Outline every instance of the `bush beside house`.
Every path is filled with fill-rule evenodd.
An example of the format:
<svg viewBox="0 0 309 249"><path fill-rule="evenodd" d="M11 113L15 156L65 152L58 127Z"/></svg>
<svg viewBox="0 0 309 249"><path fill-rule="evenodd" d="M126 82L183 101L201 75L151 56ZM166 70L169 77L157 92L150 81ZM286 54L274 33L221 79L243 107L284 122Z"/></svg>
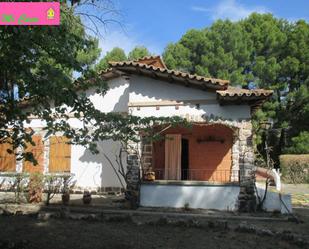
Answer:
<svg viewBox="0 0 309 249"><path fill-rule="evenodd" d="M284 182L289 183L309 183L309 154L305 154L295 155L285 154L287 155L281 155L280 158L280 165L282 174L282 178Z"/></svg>

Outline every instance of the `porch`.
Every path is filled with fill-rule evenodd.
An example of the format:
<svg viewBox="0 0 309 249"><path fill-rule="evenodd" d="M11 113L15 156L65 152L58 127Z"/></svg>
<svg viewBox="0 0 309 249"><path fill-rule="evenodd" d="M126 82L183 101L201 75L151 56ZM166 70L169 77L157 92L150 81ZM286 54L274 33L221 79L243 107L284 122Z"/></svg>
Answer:
<svg viewBox="0 0 309 249"><path fill-rule="evenodd" d="M146 152L146 165L148 160L152 164L148 166L155 175L155 179L157 183L166 181L177 182L205 182L222 184L227 183L239 183L239 174L238 158L233 158L233 147L237 138L237 130L222 124L195 123L189 128L172 127L164 130L161 135L165 138L155 142L151 145L151 154Z"/></svg>
<svg viewBox="0 0 309 249"><path fill-rule="evenodd" d="M155 175L155 181L143 181L140 187L140 205L146 207L164 207L181 208L185 207L207 209L227 210L232 211L237 210L237 202L240 191L240 186L239 155L233 153L233 146L239 146L236 142L238 138L238 129L219 123L211 124L203 122L204 123L195 123L189 128L171 127L164 130L161 134L165 138L145 147L144 145L144 155L146 159L144 162Z"/></svg>

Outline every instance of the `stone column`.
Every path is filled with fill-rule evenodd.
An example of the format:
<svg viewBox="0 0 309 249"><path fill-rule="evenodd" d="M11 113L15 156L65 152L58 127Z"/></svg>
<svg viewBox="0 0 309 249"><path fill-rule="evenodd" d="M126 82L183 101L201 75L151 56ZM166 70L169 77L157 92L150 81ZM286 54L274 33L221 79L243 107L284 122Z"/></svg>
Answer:
<svg viewBox="0 0 309 249"><path fill-rule="evenodd" d="M239 164L240 174L239 178L240 182L240 192L238 200L239 202L239 211L244 212L254 212L256 209L256 200L255 191L254 184L255 186L254 159L254 152L252 138L252 126L251 121L243 121L240 128L239 133Z"/></svg>
<svg viewBox="0 0 309 249"><path fill-rule="evenodd" d="M144 176L143 175L152 165L152 142L145 138L143 138L140 144L130 144L128 149L127 160L127 198L130 199L133 209L139 205L139 197L140 185L141 181Z"/></svg>
<svg viewBox="0 0 309 249"><path fill-rule="evenodd" d="M127 155L127 169L126 180L127 184L125 193L126 199L127 199L131 209L135 209L138 207L139 203L139 197L140 181L141 177L140 172L140 161L138 147L140 146L137 144L130 144Z"/></svg>
<svg viewBox="0 0 309 249"><path fill-rule="evenodd" d="M131 144L127 147L129 147L127 155L127 189L132 190L137 190L140 179L140 162L138 150L138 144Z"/></svg>
<svg viewBox="0 0 309 249"><path fill-rule="evenodd" d="M233 131L237 134L233 134L233 138L232 153L232 164L231 177L231 181L234 182L238 182L239 178L239 155L240 157L239 148L239 142L238 129L237 132Z"/></svg>

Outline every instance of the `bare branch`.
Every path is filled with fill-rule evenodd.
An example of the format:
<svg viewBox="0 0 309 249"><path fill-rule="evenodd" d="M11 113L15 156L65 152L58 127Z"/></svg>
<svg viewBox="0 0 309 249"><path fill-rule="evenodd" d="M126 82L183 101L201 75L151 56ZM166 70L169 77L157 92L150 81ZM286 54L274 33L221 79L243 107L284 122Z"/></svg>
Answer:
<svg viewBox="0 0 309 249"><path fill-rule="evenodd" d="M125 189L125 187L122 182L121 179L118 174L116 169L114 165L106 154L103 152L103 156L104 156L111 166L115 173L123 188Z"/></svg>
<svg viewBox="0 0 309 249"><path fill-rule="evenodd" d="M95 36L102 36L100 29L103 28L105 33L108 24L117 24L124 32L124 27L121 22L122 21L116 20L121 17L121 13L115 6L114 2L109 0L93 1L86 0L84 1L79 1L77 5L70 6L70 10L73 10L76 16L82 17L83 21L82 25L87 29L91 31ZM88 20L92 25L87 25Z"/></svg>

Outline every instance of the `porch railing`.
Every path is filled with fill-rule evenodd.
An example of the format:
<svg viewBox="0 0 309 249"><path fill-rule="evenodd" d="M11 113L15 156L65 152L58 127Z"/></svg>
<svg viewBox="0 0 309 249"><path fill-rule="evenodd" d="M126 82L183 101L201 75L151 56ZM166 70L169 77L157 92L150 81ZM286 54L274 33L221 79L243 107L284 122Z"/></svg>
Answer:
<svg viewBox="0 0 309 249"><path fill-rule="evenodd" d="M156 180L178 180L199 181L219 182L223 183L232 182L239 182L239 176L240 174L239 170L222 170L212 169L214 170L206 169L183 169L180 173L180 179L177 179L179 176L178 177L173 174L174 170L169 169L168 168L167 173L165 169L154 169Z"/></svg>

